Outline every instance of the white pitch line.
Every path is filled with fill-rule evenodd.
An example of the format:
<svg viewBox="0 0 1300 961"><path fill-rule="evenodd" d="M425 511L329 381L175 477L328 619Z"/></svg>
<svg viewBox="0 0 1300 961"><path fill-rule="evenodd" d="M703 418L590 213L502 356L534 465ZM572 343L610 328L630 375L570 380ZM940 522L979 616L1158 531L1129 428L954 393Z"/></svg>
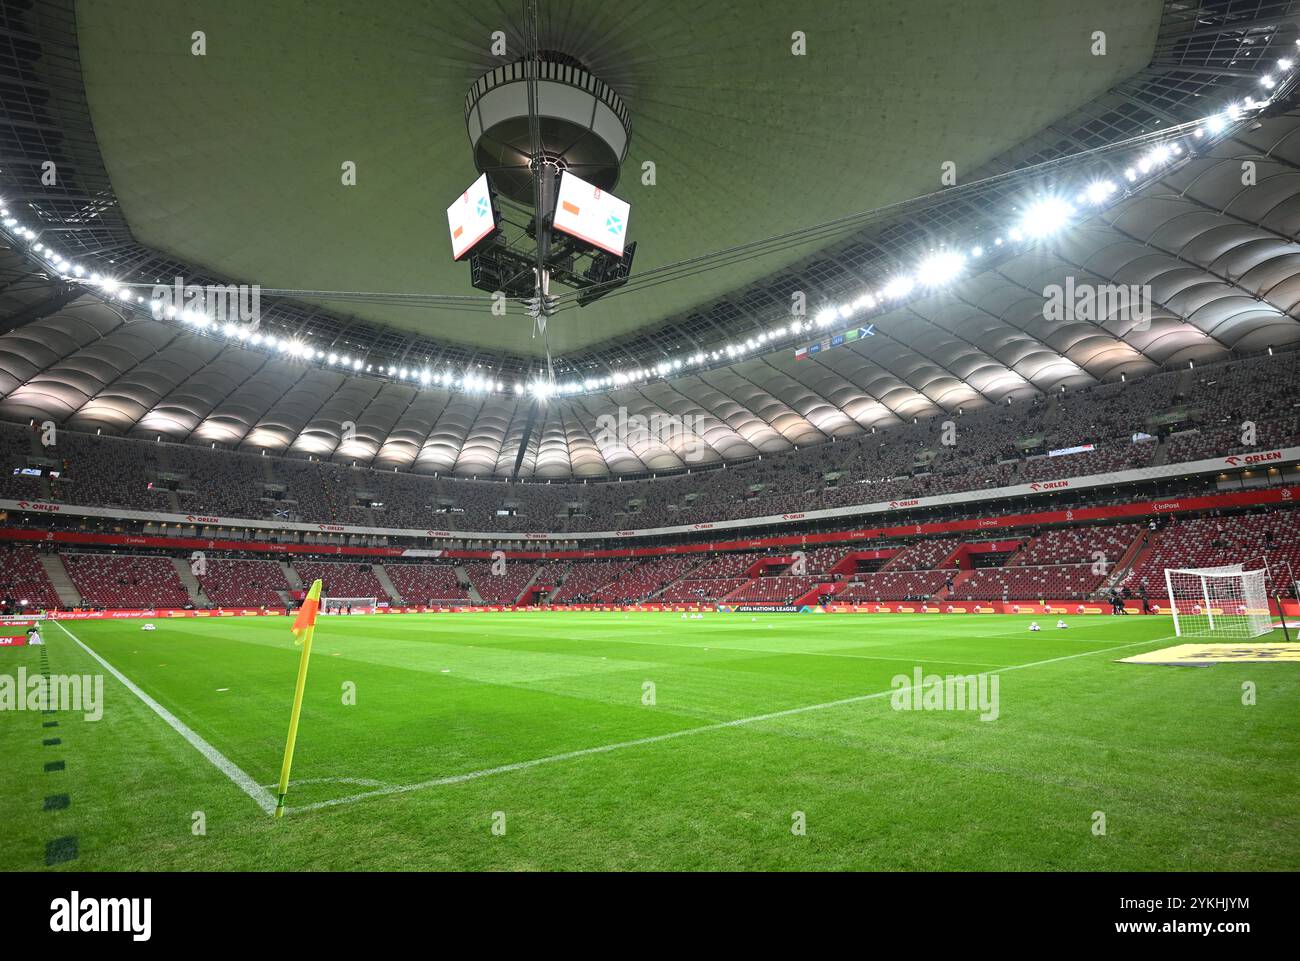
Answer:
<svg viewBox="0 0 1300 961"><path fill-rule="evenodd" d="M405 785L397 785L363 793L290 808L290 812L303 812L358 802L372 798L416 791L434 787L456 784L481 778L624 749L665 742L683 737L749 725L765 721L878 699L912 687L897 688L747 717L646 737L572 751L460 774L441 777ZM1001 668L991 672L980 672L985 675L1029 668L1170 640L1166 637L1147 640Z"/></svg>
<svg viewBox="0 0 1300 961"><path fill-rule="evenodd" d="M83 642L57 619L57 626L104 668L196 749L203 756L242 790L267 814L272 814L276 806L275 797L212 745L191 729Z"/></svg>

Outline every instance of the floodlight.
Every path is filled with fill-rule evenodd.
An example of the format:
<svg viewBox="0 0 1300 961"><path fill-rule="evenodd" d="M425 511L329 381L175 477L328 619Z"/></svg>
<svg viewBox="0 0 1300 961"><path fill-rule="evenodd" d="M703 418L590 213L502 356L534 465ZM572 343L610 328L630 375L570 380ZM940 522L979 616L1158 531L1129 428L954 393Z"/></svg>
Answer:
<svg viewBox="0 0 1300 961"><path fill-rule="evenodd" d="M1093 181L1086 189L1085 194L1088 200L1095 204L1103 203L1116 189L1114 183L1107 181Z"/></svg>
<svg viewBox="0 0 1300 961"><path fill-rule="evenodd" d="M910 293L916 283L910 275L901 275L891 280L882 290L882 295L889 299L894 299L903 297Z"/></svg>
<svg viewBox="0 0 1300 961"><path fill-rule="evenodd" d="M919 264L916 274L917 279L923 286L934 287L945 285L960 275L965 266L965 257L955 252L939 252L928 257Z"/></svg>
<svg viewBox="0 0 1300 961"><path fill-rule="evenodd" d="M1021 228L1026 235L1039 238L1050 236L1067 226L1074 211L1068 203L1058 198L1046 198L1035 203L1026 212L1021 222Z"/></svg>

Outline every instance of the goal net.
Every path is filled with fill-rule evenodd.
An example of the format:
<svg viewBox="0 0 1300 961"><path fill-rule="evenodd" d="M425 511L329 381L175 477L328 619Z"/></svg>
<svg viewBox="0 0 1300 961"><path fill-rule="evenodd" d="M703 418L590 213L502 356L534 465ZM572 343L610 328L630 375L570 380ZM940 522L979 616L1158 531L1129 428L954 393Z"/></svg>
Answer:
<svg viewBox="0 0 1300 961"><path fill-rule="evenodd" d="M1196 569L1166 569L1165 576L1176 635L1234 638L1254 638L1272 631L1272 619L1266 594L1266 574L1265 570L1245 571L1240 564Z"/></svg>
<svg viewBox="0 0 1300 961"><path fill-rule="evenodd" d="M328 613L343 614L350 612L373 611L377 605L377 597L321 597L321 610Z"/></svg>

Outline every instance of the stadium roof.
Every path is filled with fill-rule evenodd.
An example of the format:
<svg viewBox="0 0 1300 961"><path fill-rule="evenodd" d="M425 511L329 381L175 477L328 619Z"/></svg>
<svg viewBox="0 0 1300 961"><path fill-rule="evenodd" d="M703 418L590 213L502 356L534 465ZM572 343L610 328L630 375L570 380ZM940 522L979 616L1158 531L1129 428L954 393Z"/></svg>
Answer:
<svg viewBox="0 0 1300 961"><path fill-rule="evenodd" d="M953 73L954 56L926 25L931 15L958 16L966 4L874 17L855 42L873 57L849 55L856 4L822 3L799 24L778 8L745 19L753 45L725 34L732 22L616 18L594 10L588 33L563 18L547 23L633 106L634 146L625 171L656 158L659 185L621 189L637 203L638 268L919 194L939 175L906 158L952 156L960 170L995 158L993 172L1053 162L1218 109L1232 83L1253 83L1259 53L1293 43L1289 4L1262 4L1252 20L1206 26L1210 3L1180 19L1167 8L1159 42L1154 33L1159 4L1090 4L1113 19L1107 57L1074 57L1074 42L1100 28L1097 10L1005 3L1006 22L970 22L962 49L984 36L989 54ZM81 63L94 129L90 143L74 97L36 69L30 81L62 94L45 105L63 126L67 180L48 192L15 182L23 166L4 169L0 198L38 213L49 235L121 254L124 268L166 270L191 260L214 275L267 284L434 291L465 281L463 265L445 270L441 207L473 174L459 113L467 83L485 68L475 40L512 16L454 7L423 31L410 26L428 5L376 16L284 21L232 2L215 23L169 4L123 3L101 21L95 5L77 5ZM1248 124L1051 238L1008 251L944 290L870 315L870 336L797 360L793 343L625 387L554 398L544 406L521 471L524 477L603 476L680 469L680 453L653 442L636 451L599 443L596 418L614 408L700 417L709 461L752 457L916 418L1295 342L1300 220L1300 122L1286 115ZM456 390L346 372L139 314L37 266L16 242L0 256L0 418L54 420L72 427L468 475L509 475L534 404L527 395ZM654 287L554 318L575 350L616 330L632 332L713 297L729 310L691 318L730 338L773 322L756 307L772 274L826 302L852 291L873 268L899 268L886 243L993 226L990 208L1015 194L993 191L874 223L814 254L801 248L701 275L682 288ZM1043 318L1044 289L1067 281L1152 286L1151 323L1128 314L1058 321ZM490 347L509 338L483 318L421 312L422 335L395 332L391 342L415 368L425 337L481 341L463 362L482 365L488 379L518 376ZM372 303L370 322L283 304L277 321L297 318L335 351L354 350L357 334L412 322ZM292 172L337 151L338 127L361 130L357 193L338 188L334 161L317 182ZM194 59L174 38L207 29L211 77L183 80ZM755 54L758 34L807 31L811 54L792 69L787 41ZM72 194L101 151L111 193ZM35 135L9 113L7 134L34 159L50 131ZM215 46L238 35L240 68L215 57ZM703 125L689 98L693 91L724 114ZM277 92L297 78L311 90L296 101ZM35 26L64 38L72 23L46 20ZM1242 161L1256 164L1256 187L1242 188ZM680 212L700 206L717 212L682 224ZM346 421L357 424L356 440L342 444ZM392 97L415 83L420 96Z"/></svg>
<svg viewBox="0 0 1300 961"><path fill-rule="evenodd" d="M521 2L401 0L359 10L354 3L324 2L306 8L243 0L204 5L130 1L79 5L76 31L94 131L121 210L139 242L237 280L274 288L473 294L466 264L451 262L444 210L476 176L465 127L465 95L477 77L522 53ZM1150 59L1160 15L1159 0L1096 0L1084 5L1005 0L996 5L891 0L866 7L850 0L745 3L744 10L673 0L637 6L585 0L540 4L540 44L574 57L617 90L631 111L633 138L618 192L633 204L629 238L638 241L637 272L938 189L943 160L969 172L1140 70ZM552 352L563 355L664 320L794 262L807 246L723 267L557 317L549 330ZM526 316L395 306L365 301L349 308L361 318L451 342L529 354L541 350ZM191 56L188 38L196 28L207 32L207 55ZM341 187L340 165L357 163L357 187ZM493 57L490 38L496 29L506 33L507 55ZM793 56L791 34L798 29L807 35L808 55ZM1108 34L1106 56L1092 55L1094 30ZM640 169L647 160L657 165L654 186L642 185Z"/></svg>

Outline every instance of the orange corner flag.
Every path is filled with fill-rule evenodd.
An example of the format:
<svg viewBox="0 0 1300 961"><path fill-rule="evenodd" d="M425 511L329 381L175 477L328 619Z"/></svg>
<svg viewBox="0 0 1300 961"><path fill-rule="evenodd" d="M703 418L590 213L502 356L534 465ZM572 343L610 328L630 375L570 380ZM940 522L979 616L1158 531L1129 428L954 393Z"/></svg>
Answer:
<svg viewBox="0 0 1300 961"><path fill-rule="evenodd" d="M302 644L306 631L314 627L319 610L320 596L322 589L322 581L318 578L313 583L297 614L291 628L295 638L295 643Z"/></svg>
<svg viewBox="0 0 1300 961"><path fill-rule="evenodd" d="M295 643L302 647L285 750L282 765L275 816L279 818L283 817L294 750L303 700L312 643L322 588L322 580L315 579L292 625Z"/></svg>

